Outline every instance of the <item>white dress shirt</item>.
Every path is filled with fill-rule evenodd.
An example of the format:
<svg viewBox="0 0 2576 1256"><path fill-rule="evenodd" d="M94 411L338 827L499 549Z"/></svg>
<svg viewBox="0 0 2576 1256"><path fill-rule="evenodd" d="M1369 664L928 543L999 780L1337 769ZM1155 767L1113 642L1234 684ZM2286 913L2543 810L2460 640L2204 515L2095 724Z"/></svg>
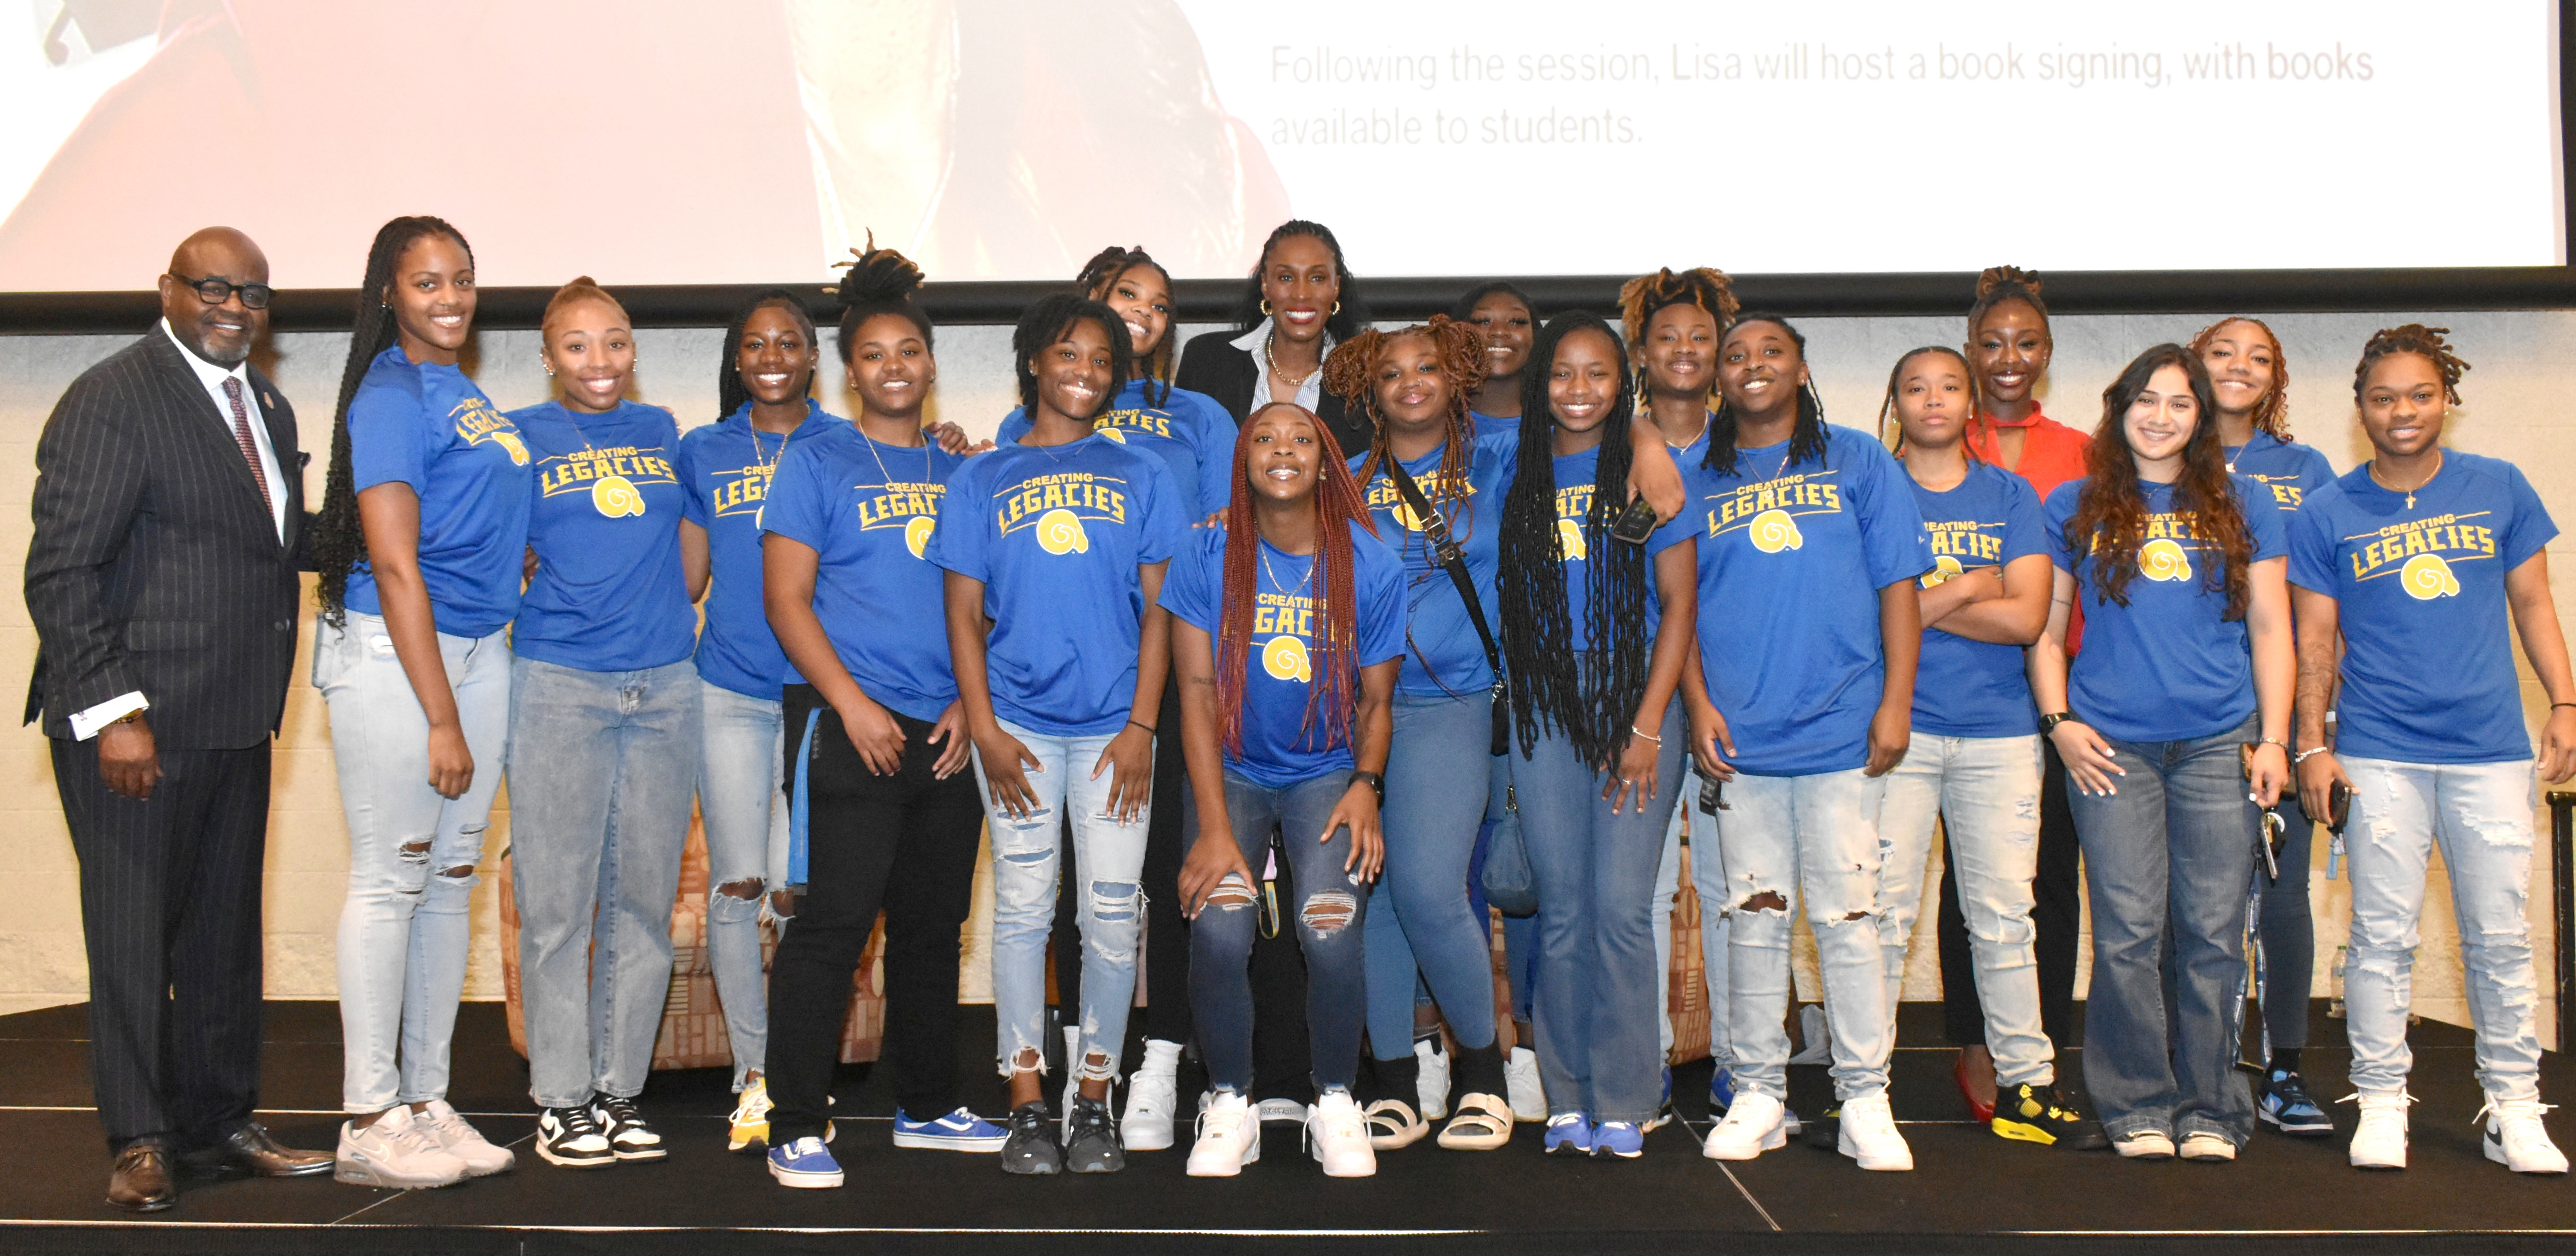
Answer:
<svg viewBox="0 0 2576 1256"><path fill-rule="evenodd" d="M1274 400L1269 358L1264 346L1274 329L1274 319L1266 317L1258 325L1229 343L1250 355L1256 370L1256 385L1247 413L1258 410ZM1319 412L1322 383L1321 360L1330 354L1335 341L1328 331L1321 341L1318 368L1298 386L1295 401L1311 412Z"/></svg>
<svg viewBox="0 0 2576 1256"><path fill-rule="evenodd" d="M209 393L226 442L237 447L231 404L224 389L225 380L238 380L251 434L259 457L260 472L266 483L272 517L279 541L283 545L288 502L284 478L265 424L259 392L249 377L246 363L228 368L206 361L176 337L166 318L159 325ZM140 691L131 691L67 717L76 740L87 740L108 724L133 712L148 709L148 701Z"/></svg>

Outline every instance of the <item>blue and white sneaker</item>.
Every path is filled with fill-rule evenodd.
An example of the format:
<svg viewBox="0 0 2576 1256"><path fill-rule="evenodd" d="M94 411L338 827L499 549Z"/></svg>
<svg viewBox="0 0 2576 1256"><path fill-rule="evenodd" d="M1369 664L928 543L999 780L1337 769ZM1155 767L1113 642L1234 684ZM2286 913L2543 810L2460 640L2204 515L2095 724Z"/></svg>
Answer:
<svg viewBox="0 0 2576 1256"><path fill-rule="evenodd" d="M1579 1111L1552 1116L1545 1127L1543 1145L1545 1153L1588 1157L1593 1154L1593 1130L1587 1117Z"/></svg>
<svg viewBox="0 0 2576 1256"><path fill-rule="evenodd" d="M1593 1128L1592 1135L1592 1151L1598 1157L1637 1158L1643 1154L1643 1129L1635 1122L1604 1122Z"/></svg>
<svg viewBox="0 0 2576 1256"><path fill-rule="evenodd" d="M820 1139L807 1135L784 1146L770 1148L766 1157L770 1175L785 1187L804 1189L839 1188L844 1182L842 1170Z"/></svg>
<svg viewBox="0 0 2576 1256"><path fill-rule="evenodd" d="M2258 1085L2258 1119L2285 1134L2311 1137L2329 1135L2335 1131L2332 1120L2310 1097L2299 1074L2291 1070L2272 1069Z"/></svg>
<svg viewBox="0 0 2576 1256"><path fill-rule="evenodd" d="M1724 1067L1718 1067L1712 1072L1708 1100L1708 1112L1712 1120L1721 1118L1734 1103L1735 1097L1730 1071Z"/></svg>
<svg viewBox="0 0 2576 1256"><path fill-rule="evenodd" d="M1009 1130L984 1120L963 1105L947 1115L928 1121L915 1121L898 1109L893 1128L893 1146L900 1148L939 1150L975 1153L1000 1152L1008 1138Z"/></svg>
<svg viewBox="0 0 2576 1256"><path fill-rule="evenodd" d="M1667 1065L1663 1070L1661 1092L1656 1111L1642 1126L1642 1130L1648 1132L1658 1129L1674 1120L1676 1116L1672 1104L1672 1069Z"/></svg>

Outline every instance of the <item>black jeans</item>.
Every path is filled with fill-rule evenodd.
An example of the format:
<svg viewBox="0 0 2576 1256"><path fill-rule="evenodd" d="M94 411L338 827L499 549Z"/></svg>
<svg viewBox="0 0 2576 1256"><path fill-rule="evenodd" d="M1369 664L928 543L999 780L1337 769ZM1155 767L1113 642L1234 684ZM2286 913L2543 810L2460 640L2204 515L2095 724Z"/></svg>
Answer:
<svg viewBox="0 0 2576 1256"><path fill-rule="evenodd" d="M882 1058L893 1066L898 1109L913 1119L932 1120L960 1106L957 1066L959 946L968 913L982 817L982 803L971 767L939 781L931 768L945 746L930 743L931 724L895 713L906 739L899 771L877 776L860 760L837 715L809 685L789 685L783 695L789 797L795 798L797 760L810 715L818 717L807 771L809 795L808 875L805 893L772 958L769 992L768 1090L773 1103L771 1144L822 1135L856 968L881 908L886 916L886 1014Z"/></svg>
<svg viewBox="0 0 2576 1256"><path fill-rule="evenodd" d="M2042 794L2032 916L2038 989L2044 1032L2059 1051L2081 1042L2072 1024L2072 999L2082 921L2080 881L2081 849L2068 803L2065 766L2055 745L2043 736ZM1937 924L1947 1038L1962 1046L1985 1045L1985 1022L1975 983L1973 958L1954 875L1945 859Z"/></svg>

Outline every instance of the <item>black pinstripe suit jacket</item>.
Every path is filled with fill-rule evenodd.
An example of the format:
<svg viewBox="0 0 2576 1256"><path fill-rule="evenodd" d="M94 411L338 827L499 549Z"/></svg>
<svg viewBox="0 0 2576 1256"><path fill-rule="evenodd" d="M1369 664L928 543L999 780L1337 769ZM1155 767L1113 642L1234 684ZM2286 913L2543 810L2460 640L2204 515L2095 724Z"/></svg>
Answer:
<svg viewBox="0 0 2576 1256"><path fill-rule="evenodd" d="M37 447L32 540L24 571L25 597L40 643L25 716L54 738L69 738L68 716L131 690L144 693L157 746L170 749L238 749L256 745L277 730L295 649L305 524L295 420L286 399L255 368L249 374L288 493L284 544L230 428L176 345L157 328L75 379L49 418Z"/></svg>

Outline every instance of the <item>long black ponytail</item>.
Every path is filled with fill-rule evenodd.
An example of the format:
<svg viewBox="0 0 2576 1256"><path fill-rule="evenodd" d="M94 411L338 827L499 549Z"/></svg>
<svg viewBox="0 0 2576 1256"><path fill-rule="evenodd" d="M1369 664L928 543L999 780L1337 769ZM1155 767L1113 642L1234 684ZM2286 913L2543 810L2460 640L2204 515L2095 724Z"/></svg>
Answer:
<svg viewBox="0 0 2576 1256"><path fill-rule="evenodd" d="M387 298L400 258L412 243L428 235L446 235L472 258L471 246L456 228L435 216L403 216L383 224L370 247L364 278L356 294L352 336L334 411L327 485L313 540L313 554L319 574L318 596L325 622L336 628L345 626L345 592L348 578L366 555L366 543L357 507L348 423L349 406L375 358L398 340L396 322Z"/></svg>

